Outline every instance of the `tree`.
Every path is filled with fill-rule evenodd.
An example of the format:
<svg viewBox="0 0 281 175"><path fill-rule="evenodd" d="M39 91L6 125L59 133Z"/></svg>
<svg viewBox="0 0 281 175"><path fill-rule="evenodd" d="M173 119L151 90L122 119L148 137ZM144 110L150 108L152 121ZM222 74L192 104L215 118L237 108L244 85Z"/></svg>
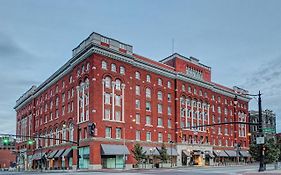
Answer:
<svg viewBox="0 0 281 175"><path fill-rule="evenodd" d="M280 149L278 144L276 143L274 139L269 139L265 144L264 146L265 150L265 163L273 163L277 161L279 157L280 153ZM253 145L250 145L250 149L249 151L253 158L258 161L260 160L260 145L255 144L251 144Z"/></svg>
<svg viewBox="0 0 281 175"><path fill-rule="evenodd" d="M161 158L162 163L166 163L168 159L167 149L164 143L163 143L160 150L159 149L160 156L160 160Z"/></svg>
<svg viewBox="0 0 281 175"><path fill-rule="evenodd" d="M135 144L133 149L132 151L134 155L134 157L137 162L137 166L140 164L143 159L145 159L145 153L143 152L143 148L141 147L139 143Z"/></svg>

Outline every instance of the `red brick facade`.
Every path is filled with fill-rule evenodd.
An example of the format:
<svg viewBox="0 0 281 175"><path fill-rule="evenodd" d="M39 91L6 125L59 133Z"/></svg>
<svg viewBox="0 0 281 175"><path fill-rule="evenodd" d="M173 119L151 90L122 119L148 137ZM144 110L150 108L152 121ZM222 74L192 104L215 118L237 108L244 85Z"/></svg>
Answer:
<svg viewBox="0 0 281 175"><path fill-rule="evenodd" d="M46 137L46 139L36 139L35 145L31 146L27 145L27 139L23 139L16 147L20 150L26 150L26 163L25 168L36 167L36 161L30 156L40 152L39 146L43 146L42 151L47 154L54 150L67 149L75 144L49 139L50 137L68 140L77 140L77 124L80 129L80 147L89 147L89 158L84 154L81 159L88 166L80 165L87 168L102 168L107 161L102 160L101 151L101 144L122 145L125 137L125 143L131 153L127 156L126 165L136 164L131 151L137 141L143 146L155 146L159 147L164 143L169 147L169 142L173 141L180 157L183 147L199 145L221 150L233 149L234 143L240 143L243 149L247 149L249 145L247 134L249 129L245 126L232 124L212 127L202 127L195 131L189 127L198 125L236 121L248 121L248 98L239 91L224 87L211 81L211 68L203 65L195 58L187 58L178 54L174 54L159 62L137 55L132 53L132 46L124 44L112 39L94 33L73 50L73 57L47 80L38 87L32 88L18 100L15 108L17 113L17 134ZM47 159L44 168L71 168L77 164L77 153L73 151L72 159L67 159L63 157ZM95 137L88 135L87 128L89 122L96 123ZM236 94L238 98L238 105L234 106L233 100ZM106 137L106 131L111 133L111 138ZM137 138L137 130L140 134L140 139ZM176 159L180 162L181 158Z"/></svg>

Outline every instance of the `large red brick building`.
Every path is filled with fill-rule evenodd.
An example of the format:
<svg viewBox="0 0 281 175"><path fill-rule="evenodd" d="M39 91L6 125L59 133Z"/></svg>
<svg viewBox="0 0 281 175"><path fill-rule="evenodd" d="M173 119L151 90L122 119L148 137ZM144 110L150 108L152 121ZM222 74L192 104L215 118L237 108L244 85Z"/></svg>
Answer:
<svg viewBox="0 0 281 175"><path fill-rule="evenodd" d="M136 162L131 151L135 143L140 143L148 158L147 163L155 163L154 155L159 155L158 149L164 143L168 149L168 155L170 155L174 165L203 164L212 164L214 156L219 159L226 154L230 159L235 156L236 149L234 147L239 144L242 150L247 150L250 141L247 135L249 128L245 125L231 124L218 126L193 128L200 125L235 121L243 121L248 122L248 104L249 98L242 94L246 91L236 87L232 89L215 83L211 81L211 68L200 63L198 59L191 57L189 58L176 53L158 62L133 53L133 47L129 45L93 32L89 37L73 50L73 57L57 71L38 87L34 86L17 100L15 108L17 115L17 134L28 135L35 137L35 145L27 145L28 138L22 138L17 145L17 149L26 152L23 168L38 168L41 164L45 168L51 169L68 168L77 168L77 151L74 143L58 140L52 138L75 141L79 138L79 168L97 169L102 168L123 168L125 159L125 167L130 168ZM95 136L88 136L88 122L96 123ZM234 105L234 96L238 96L238 104ZM38 136L45 138L36 138Z"/></svg>

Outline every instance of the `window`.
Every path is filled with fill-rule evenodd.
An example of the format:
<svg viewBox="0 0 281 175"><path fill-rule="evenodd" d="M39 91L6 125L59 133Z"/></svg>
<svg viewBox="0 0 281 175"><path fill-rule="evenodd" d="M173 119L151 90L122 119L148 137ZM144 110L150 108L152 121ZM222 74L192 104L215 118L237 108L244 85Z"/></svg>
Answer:
<svg viewBox="0 0 281 175"><path fill-rule="evenodd" d="M218 100L218 102L221 102L221 99L219 95Z"/></svg>
<svg viewBox="0 0 281 175"><path fill-rule="evenodd" d="M110 99L111 95L109 93L105 93L105 104L110 104Z"/></svg>
<svg viewBox="0 0 281 175"><path fill-rule="evenodd" d="M105 138L111 138L111 127L106 127L105 134Z"/></svg>
<svg viewBox="0 0 281 175"><path fill-rule="evenodd" d="M140 124L140 114L136 114L136 124Z"/></svg>
<svg viewBox="0 0 281 175"><path fill-rule="evenodd" d="M192 87L188 86L188 92L191 93L191 88Z"/></svg>
<svg viewBox="0 0 281 175"><path fill-rule="evenodd" d="M146 96L147 98L151 98L151 90L148 88L146 88Z"/></svg>
<svg viewBox="0 0 281 175"><path fill-rule="evenodd" d="M121 133L122 135L121 131L121 128L116 128L116 139L121 139Z"/></svg>
<svg viewBox="0 0 281 175"><path fill-rule="evenodd" d="M171 95L170 92L167 96L168 102L171 102Z"/></svg>
<svg viewBox="0 0 281 175"><path fill-rule="evenodd" d="M163 134L162 133L158 133L158 142L162 143L163 141Z"/></svg>
<svg viewBox="0 0 281 175"><path fill-rule="evenodd" d="M56 139L59 139L60 138L59 134L60 136L59 129L57 127L55 133L56 131ZM60 140L56 140L56 145L58 145Z"/></svg>
<svg viewBox="0 0 281 175"><path fill-rule="evenodd" d="M146 135L146 141L151 141L151 132L147 132Z"/></svg>
<svg viewBox="0 0 281 175"><path fill-rule="evenodd" d="M163 126L163 122L162 118L158 117L158 119L157 126L163 127L161 126Z"/></svg>
<svg viewBox="0 0 281 175"><path fill-rule="evenodd" d="M65 140L63 141L61 142L64 143L65 143L66 137L66 128L63 128L62 131L62 140Z"/></svg>
<svg viewBox="0 0 281 175"><path fill-rule="evenodd" d="M194 87L194 93L196 96L197 92L197 91Z"/></svg>
<svg viewBox="0 0 281 175"><path fill-rule="evenodd" d="M118 78L115 82L116 90L121 90L121 82Z"/></svg>
<svg viewBox="0 0 281 175"><path fill-rule="evenodd" d="M115 64L111 64L111 71L116 72L116 65Z"/></svg>
<svg viewBox="0 0 281 175"><path fill-rule="evenodd" d="M168 119L168 128L171 128L171 119Z"/></svg>
<svg viewBox="0 0 281 175"><path fill-rule="evenodd" d="M57 108L56 110L56 118L60 117L59 116L59 112Z"/></svg>
<svg viewBox="0 0 281 175"><path fill-rule="evenodd" d="M135 72L135 78L139 80L140 80L140 73L139 72Z"/></svg>
<svg viewBox="0 0 281 175"><path fill-rule="evenodd" d="M59 97L56 97L56 103L55 104L57 108L59 104Z"/></svg>
<svg viewBox="0 0 281 175"><path fill-rule="evenodd" d="M150 75L146 75L146 82L151 82L151 78Z"/></svg>
<svg viewBox="0 0 281 175"><path fill-rule="evenodd" d="M136 140L139 141L140 141L140 131L138 130L136 130Z"/></svg>
<svg viewBox="0 0 281 175"><path fill-rule="evenodd" d="M151 125L151 117L150 116L146 116L146 125Z"/></svg>
<svg viewBox="0 0 281 175"><path fill-rule="evenodd" d="M90 69L90 63L87 63L86 67L86 71L89 71Z"/></svg>
<svg viewBox="0 0 281 175"><path fill-rule="evenodd" d="M110 109L105 109L105 118L106 120L110 120Z"/></svg>
<svg viewBox="0 0 281 175"><path fill-rule="evenodd" d="M168 134L167 138L168 136L168 142L172 141L171 140L171 134Z"/></svg>
<svg viewBox="0 0 281 175"><path fill-rule="evenodd" d="M105 80L105 87L107 88L111 88L111 78L110 77L106 77Z"/></svg>
<svg viewBox="0 0 281 175"><path fill-rule="evenodd" d="M185 85L182 85L182 91L185 91Z"/></svg>
<svg viewBox="0 0 281 175"><path fill-rule="evenodd" d="M158 100L162 100L163 99L162 94L161 90L160 92L159 90L157 94L158 96Z"/></svg>
<svg viewBox="0 0 281 175"><path fill-rule="evenodd" d="M136 88L136 95L140 95L140 86L137 85Z"/></svg>
<svg viewBox="0 0 281 175"><path fill-rule="evenodd" d="M146 104L146 111L151 111L151 103L147 101Z"/></svg>
<svg viewBox="0 0 281 175"><path fill-rule="evenodd" d="M172 107L168 106L168 115L171 115L171 108Z"/></svg>
<svg viewBox="0 0 281 175"><path fill-rule="evenodd" d="M136 109L140 109L140 100L138 99L136 99Z"/></svg>
<svg viewBox="0 0 281 175"><path fill-rule="evenodd" d="M69 83L72 83L73 81L73 79L71 75L69 78Z"/></svg>
<svg viewBox="0 0 281 175"><path fill-rule="evenodd" d="M158 104L158 113L162 113L162 108L163 108L162 104Z"/></svg>
<svg viewBox="0 0 281 175"><path fill-rule="evenodd" d="M161 86L162 86L162 79L158 78L158 85Z"/></svg>
<svg viewBox="0 0 281 175"><path fill-rule="evenodd" d="M120 74L125 75L125 68L122 66L120 66Z"/></svg>
<svg viewBox="0 0 281 175"><path fill-rule="evenodd" d="M74 137L74 128L72 122L69 126L69 140L72 141L73 141Z"/></svg>
<svg viewBox="0 0 281 175"><path fill-rule="evenodd" d="M52 128L49 133L50 133L50 146L53 146L53 138L52 140L53 136L53 133Z"/></svg>
<svg viewBox="0 0 281 175"><path fill-rule="evenodd" d="M102 69L108 70L107 69L107 62L103 61L102 62Z"/></svg>
<svg viewBox="0 0 281 175"><path fill-rule="evenodd" d="M171 88L171 82L169 80L167 83L167 87L170 88Z"/></svg>
<svg viewBox="0 0 281 175"><path fill-rule="evenodd" d="M115 120L117 121L121 121L121 112L119 111L115 111Z"/></svg>
<svg viewBox="0 0 281 175"><path fill-rule="evenodd" d="M117 106L121 106L121 96L117 95L115 97L115 105Z"/></svg>
<svg viewBox="0 0 281 175"><path fill-rule="evenodd" d="M202 96L202 90L199 90L199 96Z"/></svg>
<svg viewBox="0 0 281 175"><path fill-rule="evenodd" d="M218 108L218 113L221 113L221 109L219 105Z"/></svg>

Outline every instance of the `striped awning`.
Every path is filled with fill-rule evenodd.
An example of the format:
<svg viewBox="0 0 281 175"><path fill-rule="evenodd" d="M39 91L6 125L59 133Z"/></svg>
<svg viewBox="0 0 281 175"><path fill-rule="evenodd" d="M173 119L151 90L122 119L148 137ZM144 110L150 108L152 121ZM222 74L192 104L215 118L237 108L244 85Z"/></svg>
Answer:
<svg viewBox="0 0 281 175"><path fill-rule="evenodd" d="M252 157L250 153L247 151L240 151L241 156L244 157Z"/></svg>
<svg viewBox="0 0 281 175"><path fill-rule="evenodd" d="M143 148L143 153L148 156L156 156L160 155L160 154L157 148L155 147L149 147L145 146L141 148Z"/></svg>
<svg viewBox="0 0 281 175"><path fill-rule="evenodd" d="M54 158L58 158L62 156L62 155L65 150L66 149L62 149L58 151L54 156Z"/></svg>
<svg viewBox="0 0 281 175"><path fill-rule="evenodd" d="M236 157L240 155L235 151L233 150L225 150L225 151L229 157Z"/></svg>
<svg viewBox="0 0 281 175"><path fill-rule="evenodd" d="M55 150L53 151L49 154L47 158L50 159L54 158L54 157L58 151L59 150Z"/></svg>
<svg viewBox="0 0 281 175"><path fill-rule="evenodd" d="M173 155L171 156L177 156L177 154L178 156L177 151L174 147L170 148L168 148L170 147L166 148L167 152L167 155L169 156ZM161 151L161 147L157 147L158 152L160 153Z"/></svg>
<svg viewBox="0 0 281 175"><path fill-rule="evenodd" d="M223 150L214 150L213 152L216 158L217 157L229 157L227 153L226 155L226 152Z"/></svg>

